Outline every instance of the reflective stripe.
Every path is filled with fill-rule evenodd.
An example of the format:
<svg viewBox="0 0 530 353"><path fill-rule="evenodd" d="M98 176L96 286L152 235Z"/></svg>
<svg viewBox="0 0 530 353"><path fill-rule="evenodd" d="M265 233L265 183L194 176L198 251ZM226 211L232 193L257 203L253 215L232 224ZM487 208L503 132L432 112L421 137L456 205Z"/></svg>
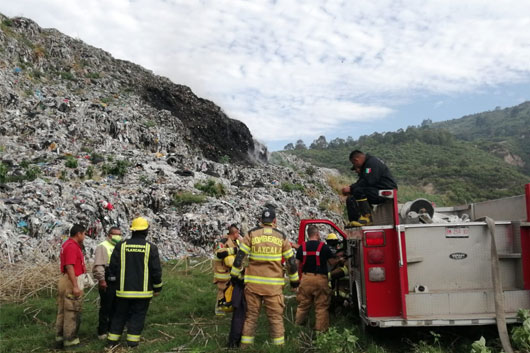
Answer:
<svg viewBox="0 0 530 353"><path fill-rule="evenodd" d="M272 340L272 344L275 345L283 345L285 341L284 338L284 336L276 338L274 338Z"/></svg>
<svg viewBox="0 0 530 353"><path fill-rule="evenodd" d="M251 253L249 258L252 260L261 261L281 261L282 257L282 255L280 254L265 254Z"/></svg>
<svg viewBox="0 0 530 353"><path fill-rule="evenodd" d="M241 273L241 269L236 268L238 267L233 266L231 269L230 274L232 276L239 276Z"/></svg>
<svg viewBox="0 0 530 353"><path fill-rule="evenodd" d="M245 283L252 283L270 285L284 285L285 281L283 277L282 278L272 277L267 277L248 275L246 274L244 279Z"/></svg>
<svg viewBox="0 0 530 353"><path fill-rule="evenodd" d="M240 250L244 252L245 254L249 254L250 252L250 247L243 243L241 243L240 248Z"/></svg>
<svg viewBox="0 0 530 353"><path fill-rule="evenodd" d="M128 298L151 298L153 295L153 291L147 291L143 292L139 291L116 291L116 295L117 297Z"/></svg>
<svg viewBox="0 0 530 353"><path fill-rule="evenodd" d="M114 334L109 332L107 338L108 340L113 341L118 341L120 339L121 335Z"/></svg>
<svg viewBox="0 0 530 353"><path fill-rule="evenodd" d="M342 267L343 272L347 277L348 274L348 268L345 266Z"/></svg>
<svg viewBox="0 0 530 353"><path fill-rule="evenodd" d="M140 337L142 336L138 335L127 334L127 341L135 342L139 342L140 341Z"/></svg>
<svg viewBox="0 0 530 353"><path fill-rule="evenodd" d="M230 273L214 273L214 278L219 279L230 279Z"/></svg>
<svg viewBox="0 0 530 353"><path fill-rule="evenodd" d="M147 247L145 246L150 244L143 245L139 244L138 244L127 244L126 247L129 248L141 248L143 249Z"/></svg>
<svg viewBox="0 0 530 353"><path fill-rule="evenodd" d="M148 261L149 261L150 249L150 245L148 242L146 245L146 248L144 256L144 277L143 290L144 292L148 291L149 270Z"/></svg>
<svg viewBox="0 0 530 353"><path fill-rule="evenodd" d="M290 281L298 281L299 279L299 277L298 272L293 273L295 274L289 274L288 276Z"/></svg>
<svg viewBox="0 0 530 353"><path fill-rule="evenodd" d="M108 239L99 244L100 245L104 247L106 249L108 257L107 260L107 265L110 263L111 255L115 246L116 245L112 244Z"/></svg>
<svg viewBox="0 0 530 353"><path fill-rule="evenodd" d="M120 291L124 291L125 273L125 268L126 262L125 258L126 254L125 249L126 251L126 243L125 241L122 245L121 250L121 259L120 278Z"/></svg>
<svg viewBox="0 0 530 353"><path fill-rule="evenodd" d="M254 336L241 336L241 343L246 344L253 344L254 342Z"/></svg>
<svg viewBox="0 0 530 353"><path fill-rule="evenodd" d="M282 256L286 259L288 259L293 256L293 250L291 249L288 250L282 253Z"/></svg>
<svg viewBox="0 0 530 353"><path fill-rule="evenodd" d="M162 281L160 284L153 284L153 288L161 288L163 285Z"/></svg>
<svg viewBox="0 0 530 353"><path fill-rule="evenodd" d="M64 344L64 347L67 347L80 344L80 342L79 338L76 338L70 341L65 340L63 344Z"/></svg>

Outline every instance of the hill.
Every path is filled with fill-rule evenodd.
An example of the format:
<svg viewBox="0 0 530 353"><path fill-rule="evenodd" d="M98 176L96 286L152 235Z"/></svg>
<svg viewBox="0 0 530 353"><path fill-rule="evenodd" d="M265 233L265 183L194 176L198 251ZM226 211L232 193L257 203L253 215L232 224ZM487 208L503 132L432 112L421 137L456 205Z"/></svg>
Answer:
<svg viewBox="0 0 530 353"><path fill-rule="evenodd" d="M523 184L530 182L530 177L526 175L517 167L506 162L500 157L485 151L474 143L462 140L445 130L425 126L423 127L410 127L406 130L382 134L376 133L369 136L362 136L359 140L341 141L334 140L323 148L300 148L280 153L289 153L322 167L335 168L345 175L351 175L353 181L353 173L348 169L352 166L347 159L351 150L359 149L379 157L390 167L400 186L400 201L406 201L419 197L425 197L441 205L450 205L480 201L523 193Z"/></svg>
<svg viewBox="0 0 530 353"><path fill-rule="evenodd" d="M530 175L530 145L528 142L530 139L530 102L525 102L516 106L503 109L498 108L493 111L486 112L465 116L461 118L432 124L431 127L446 129L459 139L474 142L478 147L499 157L503 158L505 162L518 167L525 175Z"/></svg>

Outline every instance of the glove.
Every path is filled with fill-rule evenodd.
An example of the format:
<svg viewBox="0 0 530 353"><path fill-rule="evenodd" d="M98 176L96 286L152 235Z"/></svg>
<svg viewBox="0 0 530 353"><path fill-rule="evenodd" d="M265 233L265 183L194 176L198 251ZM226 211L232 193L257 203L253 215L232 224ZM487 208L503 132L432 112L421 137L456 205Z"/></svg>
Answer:
<svg viewBox="0 0 530 353"><path fill-rule="evenodd" d="M222 251L220 251L216 253L216 255L219 259L223 259L228 256L228 251L226 250Z"/></svg>
<svg viewBox="0 0 530 353"><path fill-rule="evenodd" d="M300 283L299 281L291 281L290 283L290 287L294 289L299 287Z"/></svg>
<svg viewBox="0 0 530 353"><path fill-rule="evenodd" d="M231 275L231 277L230 281L234 286L239 285L243 285L244 283L243 278L242 280L239 276L235 276Z"/></svg>

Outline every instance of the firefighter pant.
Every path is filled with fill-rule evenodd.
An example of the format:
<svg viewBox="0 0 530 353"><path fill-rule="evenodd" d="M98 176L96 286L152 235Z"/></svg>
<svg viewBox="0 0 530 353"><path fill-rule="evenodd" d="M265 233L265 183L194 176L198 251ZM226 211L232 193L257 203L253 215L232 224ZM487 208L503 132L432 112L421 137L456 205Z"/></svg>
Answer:
<svg viewBox="0 0 530 353"><path fill-rule="evenodd" d="M115 285L109 283L106 290L99 290L100 300L99 318L98 331L98 335L102 335L108 333L110 329L110 324L113 313L115 307L116 295L116 289Z"/></svg>
<svg viewBox="0 0 530 353"><path fill-rule="evenodd" d="M127 299L116 297L116 307L111 322L110 330L107 338L109 342L114 343L118 342L125 326L127 323L127 342L129 346L135 346L139 343L150 301L150 298L146 299L127 298Z"/></svg>
<svg viewBox="0 0 530 353"><path fill-rule="evenodd" d="M295 323L301 325L304 323L310 310L313 303L315 307L315 330L323 332L329 328L329 311L328 313L331 297L331 289L329 288L327 276L322 274L304 273L302 277L297 296L298 305L296 313Z"/></svg>
<svg viewBox="0 0 530 353"><path fill-rule="evenodd" d="M83 296L77 297L72 296L73 286L67 275L63 274L60 278L58 284L57 304L58 308L56 324L56 342L63 342L64 346L66 347L79 344L78 332L81 320L81 316Z"/></svg>
<svg viewBox="0 0 530 353"><path fill-rule="evenodd" d="M218 308L218 301L224 298L224 292L228 285L229 281L217 281L215 283L217 287L217 294L215 306L215 314L219 316L224 316L225 312Z"/></svg>
<svg viewBox="0 0 530 353"><path fill-rule="evenodd" d="M284 345L284 326L283 319L284 307L285 307L283 294L268 296L260 295L252 292L245 288L244 292L247 304L247 308L241 341L242 345L252 344L254 341L254 336L260 311L262 303L265 305L267 317L268 317L270 333L273 345Z"/></svg>
<svg viewBox="0 0 530 353"><path fill-rule="evenodd" d="M357 200L366 198L369 204L371 205L384 203L387 200L383 197L379 196L379 189L372 187L355 187L351 192L351 196L347 197L346 204L348 213L348 217L350 221L355 221L359 220L359 217L371 212L371 208L363 209L362 210Z"/></svg>

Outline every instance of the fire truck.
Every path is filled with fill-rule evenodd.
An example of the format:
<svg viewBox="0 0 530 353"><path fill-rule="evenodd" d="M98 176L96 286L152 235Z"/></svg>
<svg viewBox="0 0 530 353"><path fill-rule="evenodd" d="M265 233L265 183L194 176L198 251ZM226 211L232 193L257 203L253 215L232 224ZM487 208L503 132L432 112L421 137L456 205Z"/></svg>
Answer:
<svg viewBox="0 0 530 353"><path fill-rule="evenodd" d="M504 315L507 323L517 322L517 311L522 308L530 309L530 184L526 184L524 195L452 207L434 207L425 198L403 204L398 204L396 190L382 190L379 194L388 198L387 202L376 207L373 213L373 225L358 228L342 229L332 222L324 219L303 219L300 224L298 244L307 241L307 225L315 224L337 234L346 252L349 271L350 299L365 325L378 327L435 326L461 326L495 324L499 312L495 303L495 289L504 296ZM492 270L492 266L496 266L498 277ZM494 285L496 277L498 285Z"/></svg>

